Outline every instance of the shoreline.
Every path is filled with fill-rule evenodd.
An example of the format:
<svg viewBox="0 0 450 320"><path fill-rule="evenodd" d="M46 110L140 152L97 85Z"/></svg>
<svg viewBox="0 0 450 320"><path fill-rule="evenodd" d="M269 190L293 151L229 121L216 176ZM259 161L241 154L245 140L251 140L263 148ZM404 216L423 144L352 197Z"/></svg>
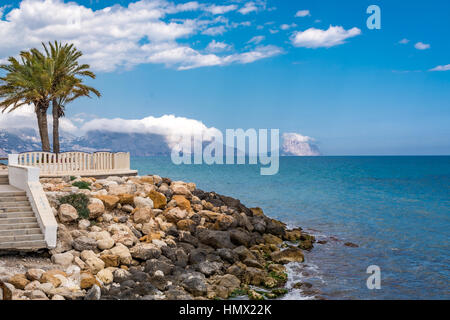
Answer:
<svg viewBox="0 0 450 320"><path fill-rule="evenodd" d="M35 267L7 277L0 272L7 295L14 299L95 299L226 299L245 296L256 300L281 298L288 292L285 286L288 280L286 263L304 263L303 251L312 249L315 238L299 228L289 230L283 222L267 217L260 208L248 208L237 199L215 193L197 189L195 184L172 180L155 175L138 177L110 177L103 179L72 177L40 179L58 222L58 242L56 248L48 250L52 269L47 266L40 268L38 263ZM297 289L308 285L296 282ZM321 299L316 292L314 298Z"/></svg>

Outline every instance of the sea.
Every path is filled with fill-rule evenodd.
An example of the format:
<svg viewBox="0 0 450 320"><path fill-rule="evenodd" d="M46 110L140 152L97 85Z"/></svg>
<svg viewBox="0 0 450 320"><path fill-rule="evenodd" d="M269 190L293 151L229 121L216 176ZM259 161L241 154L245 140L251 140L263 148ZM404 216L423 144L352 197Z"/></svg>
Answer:
<svg viewBox="0 0 450 320"><path fill-rule="evenodd" d="M317 157L281 157L278 175L262 176L258 165L210 165L204 164L174 165L169 157L134 157L131 161L132 168L137 169L140 175L155 174L173 179L196 183L197 187L205 191L212 191L237 198L248 207L261 207L266 215L284 222L290 227L301 227L326 243L320 244L316 243L310 252L305 252L305 262L288 264L289 281L285 287L290 291L282 299L450 299L450 156L348 156L336 157L321 156ZM297 282L309 283L311 287L293 288ZM374 277L380 277L379 286L374 286ZM346 247L347 242L355 243L358 247ZM375 269L379 271L374 274L370 271Z"/></svg>

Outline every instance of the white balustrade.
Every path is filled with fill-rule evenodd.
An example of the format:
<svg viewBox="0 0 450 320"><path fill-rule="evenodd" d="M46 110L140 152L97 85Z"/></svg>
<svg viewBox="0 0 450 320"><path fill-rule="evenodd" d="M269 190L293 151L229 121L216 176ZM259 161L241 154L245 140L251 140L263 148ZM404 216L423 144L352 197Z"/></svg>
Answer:
<svg viewBox="0 0 450 320"><path fill-rule="evenodd" d="M130 171L130 153L126 152L120 152L116 153L108 152L96 152L92 153L80 152L66 152L57 154L46 152L27 152L19 154L9 154L9 163L24 166L36 167L40 168L41 175L72 175L92 173L109 173Z"/></svg>

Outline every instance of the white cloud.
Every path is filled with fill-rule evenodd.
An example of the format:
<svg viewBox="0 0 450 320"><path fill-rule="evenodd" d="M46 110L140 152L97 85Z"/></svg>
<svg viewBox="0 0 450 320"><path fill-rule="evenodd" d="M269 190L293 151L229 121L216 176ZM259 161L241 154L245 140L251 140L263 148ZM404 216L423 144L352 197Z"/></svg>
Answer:
<svg viewBox="0 0 450 320"><path fill-rule="evenodd" d="M221 14L227 13L228 12L237 10L238 6L236 5L211 5L207 7L204 10L216 15Z"/></svg>
<svg viewBox="0 0 450 320"><path fill-rule="evenodd" d="M433 68L428 71L450 71L450 64L446 64L448 65L439 65L434 68Z"/></svg>
<svg viewBox="0 0 450 320"><path fill-rule="evenodd" d="M430 46L431 45L427 44L421 42L417 42L414 47L419 50L425 50L430 48Z"/></svg>
<svg viewBox="0 0 450 320"><path fill-rule="evenodd" d="M283 140L281 149L282 153L289 155L296 156L316 156L320 155L319 149L314 143L314 139L308 136L304 136L300 134L296 133L284 133L282 136L282 140Z"/></svg>
<svg viewBox="0 0 450 320"><path fill-rule="evenodd" d="M405 38L404 38L398 42L401 44L406 44L410 42L411 41Z"/></svg>
<svg viewBox="0 0 450 320"><path fill-rule="evenodd" d="M266 37L261 35L259 36L255 36L250 39L247 43L249 44L251 43L258 44L262 42L265 38Z"/></svg>
<svg viewBox="0 0 450 320"><path fill-rule="evenodd" d="M42 42L57 40L72 42L84 53L84 62L89 63L94 70L108 72L124 68L131 68L142 63L160 63L179 69L186 69L198 66L219 65L225 57L201 53L179 42L200 33L211 36L224 33L229 28L235 28L239 26L249 26L248 22L238 23L231 23L221 16L213 20L199 14L196 18L184 19L171 19L170 15L181 12L199 10L214 13L230 11L234 6L218 6L211 4L200 4L195 1L179 4L164 0L142 0L131 3L127 6L115 5L98 10L94 10L73 2L65 2L61 0L22 0L18 8L12 9L0 23L0 62L9 56L15 56L22 50L33 47L40 47Z"/></svg>
<svg viewBox="0 0 450 320"><path fill-rule="evenodd" d="M280 29L285 30L287 30L291 28L297 27L297 24L293 23L291 24L282 24L280 27Z"/></svg>
<svg viewBox="0 0 450 320"><path fill-rule="evenodd" d="M252 12L254 12L258 11L258 7L256 3L254 2L247 2L242 8L238 10L241 14L246 15Z"/></svg>
<svg viewBox="0 0 450 320"><path fill-rule="evenodd" d="M33 105L25 105L11 112L0 112L0 129L19 129L30 128L37 129L37 121L36 116ZM60 126L61 130L71 133L75 133L78 129L70 119L66 118L60 118ZM52 127L52 118L49 114L47 117L49 126Z"/></svg>
<svg viewBox="0 0 450 320"><path fill-rule="evenodd" d="M340 26L331 26L326 30L312 28L302 31L295 32L291 40L294 46L299 47L314 48L325 47L327 48L339 45L344 44L346 39L357 36L357 35L361 34L361 30L355 27L347 30Z"/></svg>
<svg viewBox="0 0 450 320"><path fill-rule="evenodd" d="M309 16L311 15L309 10L300 10L296 12L295 17L304 17Z"/></svg>
<svg viewBox="0 0 450 320"><path fill-rule="evenodd" d="M226 27L222 25L220 26L212 27L207 29L202 32L202 34L207 35L213 36L217 35L221 35L225 33L226 31Z"/></svg>
<svg viewBox="0 0 450 320"><path fill-rule="evenodd" d="M224 42L217 42L217 41L213 39L208 45L206 49L211 52L220 52L225 51L231 49L232 46L227 44Z"/></svg>

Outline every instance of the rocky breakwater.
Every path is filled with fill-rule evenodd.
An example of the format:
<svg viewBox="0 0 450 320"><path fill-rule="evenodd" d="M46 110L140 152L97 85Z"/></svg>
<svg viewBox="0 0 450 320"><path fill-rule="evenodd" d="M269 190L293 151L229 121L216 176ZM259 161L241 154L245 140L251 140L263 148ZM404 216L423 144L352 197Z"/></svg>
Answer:
<svg viewBox="0 0 450 320"><path fill-rule="evenodd" d="M154 175L138 177L111 177L100 180L92 178L69 177L62 179L41 179L43 186L59 224L57 247L49 251L54 268L49 270L31 269L24 273L12 275L6 282L0 283L5 297L16 299L221 299L245 295L252 299L276 298L286 293L285 285L287 280L285 264L292 262L302 263L304 259L303 250L310 250L315 239L300 229L288 230L282 222L267 217L260 208L247 208L237 199L197 189L195 184L176 181Z"/></svg>

